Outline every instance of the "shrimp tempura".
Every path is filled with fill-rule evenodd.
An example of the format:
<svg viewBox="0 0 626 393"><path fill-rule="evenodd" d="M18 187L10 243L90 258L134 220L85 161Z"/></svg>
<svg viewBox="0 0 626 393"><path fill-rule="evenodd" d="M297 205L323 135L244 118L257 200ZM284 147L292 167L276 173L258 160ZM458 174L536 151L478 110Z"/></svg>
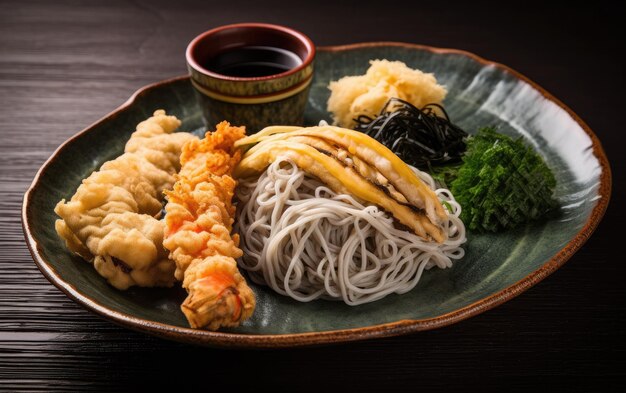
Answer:
<svg viewBox="0 0 626 393"><path fill-rule="evenodd" d="M162 244L165 223L158 220L162 207L163 191L172 187L175 181L174 175L180 168L179 159L183 143L198 138L188 133L172 133L181 123L175 116L167 116L163 110L157 110L153 116L139 124L125 147L125 153L113 160L106 162L83 181L69 201L61 200L54 210L61 218L54 223L57 232L66 242L68 248L93 264L95 268L110 284L119 289L125 289L134 285L149 287L154 286L171 286L174 282L174 266Z"/></svg>
<svg viewBox="0 0 626 393"><path fill-rule="evenodd" d="M230 176L234 167L239 161L242 155L232 147L235 141L245 136L245 129L241 127L232 127L226 122L221 122L214 133L208 132L203 140L190 142L184 146L181 158L182 169L173 190L166 193L168 200L165 220L167 226L164 243L176 265L175 277L183 282L183 286L189 293L181 308L193 328L206 328L216 330L221 327L236 327L253 313L255 305L254 294L238 270L235 258L242 257L242 251L238 248L239 238L237 234L230 235L235 211L232 201L236 181Z"/></svg>

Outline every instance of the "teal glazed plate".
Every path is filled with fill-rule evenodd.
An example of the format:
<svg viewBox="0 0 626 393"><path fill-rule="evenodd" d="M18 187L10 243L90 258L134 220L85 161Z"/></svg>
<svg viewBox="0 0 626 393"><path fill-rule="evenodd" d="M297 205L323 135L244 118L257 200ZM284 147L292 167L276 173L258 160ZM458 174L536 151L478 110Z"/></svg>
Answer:
<svg viewBox="0 0 626 393"><path fill-rule="evenodd" d="M578 250L594 231L607 207L611 190L611 175L608 161L597 137L581 119L561 102L539 86L510 68L462 51L398 43L366 43L346 46L319 48L305 119L308 125L331 119L326 109L329 81L348 75L364 74L370 59L402 60L410 67L434 73L439 82L447 86L449 92L444 103L453 121L472 134L481 126L496 125L501 132L514 136L523 136L546 160L557 177L556 196L560 202L561 213L556 217L497 234L469 233L465 257L449 269L427 271L415 289L403 295L390 295L379 301L355 307L323 300L302 303L277 294L268 288L251 284L257 296L257 307L253 316L238 328L215 332L190 329L179 307L186 294L180 287L165 289L132 288L121 292L106 283L87 262L69 252L54 230L54 206L60 199L71 197L83 179L105 162L118 156L136 125L161 107L182 120L182 130L203 133L202 115L188 76L156 83L140 90L118 109L65 142L40 169L24 199L22 215L25 237L35 262L44 275L69 297L86 308L120 325L165 338L202 345L232 347L287 347L342 342L405 334L445 326L484 312L517 296L558 269Z"/></svg>

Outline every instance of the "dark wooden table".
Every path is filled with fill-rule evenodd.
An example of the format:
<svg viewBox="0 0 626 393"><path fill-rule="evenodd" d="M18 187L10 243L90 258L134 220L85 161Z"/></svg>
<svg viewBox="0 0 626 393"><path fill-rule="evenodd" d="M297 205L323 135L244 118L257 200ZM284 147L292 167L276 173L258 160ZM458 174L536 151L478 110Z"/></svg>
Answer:
<svg viewBox="0 0 626 393"><path fill-rule="evenodd" d="M617 38L624 29L624 18L615 8L595 1L583 9L550 7L520 2L511 11L501 4L481 5L469 1L456 6L448 2L344 2L334 5L325 2L249 1L44 1L0 0L0 390L129 390L156 383L192 383L209 391L220 381L233 387L264 386L296 391L325 391L334 388L369 391L397 388L413 391L438 387L444 390L483 388L504 384L506 391L539 387L556 391L603 391L623 384L625 302L623 239L625 214L624 173L624 58L624 43ZM21 200L37 169L61 142L117 107L142 85L185 73L184 48L195 35L213 26L241 21L260 21L289 25L308 34L318 46L380 40L393 40L464 49L513 67L547 89L577 112L600 137L611 161L614 178L613 195L606 217L588 243L560 270L521 296L491 311L449 327L408 336L326 347L271 351L230 351L195 347L162 340L121 328L79 307L48 282L35 267L23 239L20 218Z"/></svg>

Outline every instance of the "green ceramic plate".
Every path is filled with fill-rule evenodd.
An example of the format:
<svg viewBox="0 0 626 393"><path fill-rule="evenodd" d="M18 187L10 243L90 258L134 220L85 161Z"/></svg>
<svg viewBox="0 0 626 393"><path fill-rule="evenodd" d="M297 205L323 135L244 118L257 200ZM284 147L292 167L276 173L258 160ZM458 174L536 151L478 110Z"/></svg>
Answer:
<svg viewBox="0 0 626 393"><path fill-rule="evenodd" d="M428 271L414 290L404 295L391 295L377 302L356 307L322 300L302 304L260 286L252 286L258 297L257 308L252 318L239 328L218 332L190 330L179 306L186 295L182 289L134 289L119 291L108 285L88 263L69 253L55 232L53 208L60 199L70 197L84 178L106 161L119 155L136 124L160 107L180 118L183 130L202 131L201 115L188 77L182 77L158 83L140 90L117 110L64 143L41 168L24 198L23 215L24 232L35 262L46 277L79 304L117 323L166 338L208 345L251 347L275 347L346 341L401 334L444 326L483 312L514 297L555 271L585 242L599 222L607 206L611 187L611 177L608 162L597 138L579 117L543 89L511 69L465 52L404 44L373 43L339 47L320 48L316 61L316 72L306 114L306 123L315 124L321 119L330 120L325 108L329 93L327 83L343 76L365 73L370 59L382 58L404 61L411 67L434 73L449 90L445 105L453 120L471 132L484 125L497 125L503 133L524 136L545 158L558 179L557 196L561 203L562 214L557 218L495 235L469 234L465 257L450 269Z"/></svg>

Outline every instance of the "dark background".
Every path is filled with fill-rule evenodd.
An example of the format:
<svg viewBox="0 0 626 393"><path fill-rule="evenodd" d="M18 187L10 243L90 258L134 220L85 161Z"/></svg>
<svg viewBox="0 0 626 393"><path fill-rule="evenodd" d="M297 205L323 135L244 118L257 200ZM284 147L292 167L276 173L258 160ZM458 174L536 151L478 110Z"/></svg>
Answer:
<svg viewBox="0 0 626 393"><path fill-rule="evenodd" d="M603 2L587 2L583 8L551 6L521 2L514 3L363 1L357 2L219 1L0 1L0 389L85 390L91 388L123 391L155 384L193 384L207 391L225 383L227 389L258 387L292 391L348 391L423 390L476 390L499 386L504 390L607 391L623 385L625 298L623 242L624 220L624 43L617 38L624 33L624 15ZM184 48L196 34L219 25L249 20L289 25L305 33L318 45L390 40L464 49L514 68L548 90L581 116L600 137L613 169L613 193L607 214L592 238L564 267L524 294L497 308L453 326L407 336L325 347L286 350L236 351L201 348L166 341L120 328L80 308L47 282L34 265L21 234L20 213L22 198L37 169L61 142L122 104L135 90L147 84L185 73Z"/></svg>

